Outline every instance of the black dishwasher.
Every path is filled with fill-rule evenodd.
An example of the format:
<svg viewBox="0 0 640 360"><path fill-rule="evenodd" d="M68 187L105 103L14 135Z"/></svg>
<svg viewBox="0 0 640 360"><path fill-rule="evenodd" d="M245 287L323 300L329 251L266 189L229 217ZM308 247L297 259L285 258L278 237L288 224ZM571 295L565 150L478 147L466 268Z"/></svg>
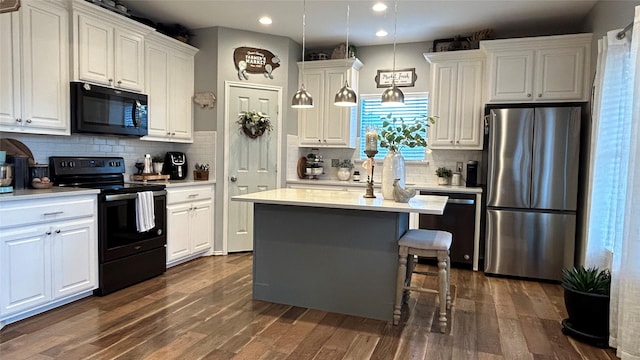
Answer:
<svg viewBox="0 0 640 360"><path fill-rule="evenodd" d="M420 214L419 219L419 227L424 229L443 230L452 233L452 243L450 251L450 258L453 266L457 265L463 267L472 267L473 263L475 225L476 215L476 195L469 193L453 193L439 192L421 191L420 195L440 195L449 197L443 215L434 215Z"/></svg>

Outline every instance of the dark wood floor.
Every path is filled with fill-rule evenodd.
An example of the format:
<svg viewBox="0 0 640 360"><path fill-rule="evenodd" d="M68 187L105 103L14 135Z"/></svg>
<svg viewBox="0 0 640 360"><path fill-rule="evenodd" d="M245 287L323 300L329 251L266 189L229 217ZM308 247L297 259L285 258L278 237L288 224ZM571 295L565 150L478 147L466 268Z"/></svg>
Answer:
<svg viewBox="0 0 640 360"><path fill-rule="evenodd" d="M440 334L434 325L436 298L433 294L412 294L399 327L384 322L302 308L251 300L251 254L202 258L170 269L164 275L104 297L91 297L5 327L0 333L0 356L1 360L18 359L338 359L540 359L615 359L613 349L604 350L577 342L561 333L560 322L565 315L561 288L557 285L489 277L466 270L452 270L456 299L450 315L452 319L447 333ZM415 275L414 281L435 285L435 278Z"/></svg>

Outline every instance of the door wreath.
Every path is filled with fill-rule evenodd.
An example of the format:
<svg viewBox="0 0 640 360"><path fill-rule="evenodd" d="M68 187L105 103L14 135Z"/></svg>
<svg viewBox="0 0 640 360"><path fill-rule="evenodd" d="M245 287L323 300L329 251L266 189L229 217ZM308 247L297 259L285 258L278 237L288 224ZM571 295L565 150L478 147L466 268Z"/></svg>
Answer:
<svg viewBox="0 0 640 360"><path fill-rule="evenodd" d="M246 111L239 113L237 122L240 126L241 130L249 137L253 139L263 135L265 132L270 132L273 128L271 123L270 118L267 114L261 112Z"/></svg>

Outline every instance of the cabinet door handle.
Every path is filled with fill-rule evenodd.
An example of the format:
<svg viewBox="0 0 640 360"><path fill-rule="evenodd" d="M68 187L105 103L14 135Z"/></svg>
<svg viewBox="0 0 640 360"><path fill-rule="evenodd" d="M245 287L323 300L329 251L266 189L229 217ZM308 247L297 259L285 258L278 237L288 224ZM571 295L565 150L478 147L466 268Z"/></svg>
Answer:
<svg viewBox="0 0 640 360"><path fill-rule="evenodd" d="M20 118L16 118L16 122L21 123L22 121L22 119Z"/></svg>
<svg viewBox="0 0 640 360"><path fill-rule="evenodd" d="M450 143L453 143L453 140L450 140Z"/></svg>
<svg viewBox="0 0 640 360"><path fill-rule="evenodd" d="M122 84L122 82L123 81L119 80L117 81L118 85Z"/></svg>
<svg viewBox="0 0 640 360"><path fill-rule="evenodd" d="M51 235L51 231L47 231L45 234L47 235Z"/></svg>
<svg viewBox="0 0 640 360"><path fill-rule="evenodd" d="M539 92L538 97L541 98L542 96L541 92L540 94Z"/></svg>
<svg viewBox="0 0 640 360"><path fill-rule="evenodd" d="M109 78L111 79L108 79L108 82L111 83L113 82L113 79Z"/></svg>
<svg viewBox="0 0 640 360"><path fill-rule="evenodd" d="M459 144L461 142L458 140L456 140L456 143Z"/></svg>
<svg viewBox="0 0 640 360"><path fill-rule="evenodd" d="M319 144L321 141L319 138L318 140Z"/></svg>
<svg viewBox="0 0 640 360"><path fill-rule="evenodd" d="M171 135L171 132L167 132L166 135Z"/></svg>
<svg viewBox="0 0 640 360"><path fill-rule="evenodd" d="M31 119L27 119L26 121L27 123L31 123L33 121Z"/></svg>
<svg viewBox="0 0 640 360"><path fill-rule="evenodd" d="M198 196L198 194L189 194L188 197L190 198L194 198Z"/></svg>
<svg viewBox="0 0 640 360"><path fill-rule="evenodd" d="M530 97L528 98L532 97L532 94L528 93L530 94L527 94L527 97Z"/></svg>
<svg viewBox="0 0 640 360"><path fill-rule="evenodd" d="M57 229L55 232L59 234L61 231L60 229Z"/></svg>
<svg viewBox="0 0 640 360"><path fill-rule="evenodd" d="M62 211L58 211L54 212L44 213L43 216L48 216L59 215L65 213Z"/></svg>

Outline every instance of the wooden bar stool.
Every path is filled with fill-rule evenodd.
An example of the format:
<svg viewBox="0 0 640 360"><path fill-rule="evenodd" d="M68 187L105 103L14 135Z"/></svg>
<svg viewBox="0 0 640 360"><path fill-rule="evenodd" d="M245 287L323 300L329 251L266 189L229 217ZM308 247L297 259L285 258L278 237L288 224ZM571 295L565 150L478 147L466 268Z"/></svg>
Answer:
<svg viewBox="0 0 640 360"><path fill-rule="evenodd" d="M402 296L406 293L408 299L408 292L412 290L420 292L435 293L439 294L439 322L441 332L445 332L447 323L447 317L446 310L451 308L450 284L449 280L450 266L449 251L452 241L452 236L450 232L436 230L414 229L410 229L399 239L399 263L397 275L397 279L396 300L394 310L393 324L398 325L400 317L402 305L406 299ZM439 286L438 290L411 286L412 273L430 274L428 273L414 271L415 264L414 259L415 255L423 257L437 258L438 264L438 280Z"/></svg>

